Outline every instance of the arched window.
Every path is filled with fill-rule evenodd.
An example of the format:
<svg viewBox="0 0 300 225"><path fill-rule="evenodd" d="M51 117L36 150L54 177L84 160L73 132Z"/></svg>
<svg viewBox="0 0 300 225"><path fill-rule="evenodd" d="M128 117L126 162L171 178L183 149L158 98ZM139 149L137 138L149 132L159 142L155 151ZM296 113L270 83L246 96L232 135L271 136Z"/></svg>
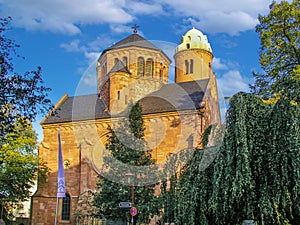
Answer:
<svg viewBox="0 0 300 225"><path fill-rule="evenodd" d="M146 76L148 77L152 77L153 75L153 59L149 58L151 59L147 59L146 64Z"/></svg>
<svg viewBox="0 0 300 225"><path fill-rule="evenodd" d="M193 73L194 61L192 58L190 61L190 71L188 71L192 74Z"/></svg>
<svg viewBox="0 0 300 225"><path fill-rule="evenodd" d="M138 76L144 76L144 58L142 57L138 57L137 73Z"/></svg>
<svg viewBox="0 0 300 225"><path fill-rule="evenodd" d="M66 194L64 198L62 200L62 205L61 220L70 220L70 195L68 194Z"/></svg>
<svg viewBox="0 0 300 225"><path fill-rule="evenodd" d="M185 60L185 73L188 74L189 72L189 61L187 60Z"/></svg>
<svg viewBox="0 0 300 225"><path fill-rule="evenodd" d="M188 49L190 49L190 44L188 42L186 45L187 50Z"/></svg>
<svg viewBox="0 0 300 225"><path fill-rule="evenodd" d="M128 59L125 55L123 58L123 63L127 69L128 66Z"/></svg>

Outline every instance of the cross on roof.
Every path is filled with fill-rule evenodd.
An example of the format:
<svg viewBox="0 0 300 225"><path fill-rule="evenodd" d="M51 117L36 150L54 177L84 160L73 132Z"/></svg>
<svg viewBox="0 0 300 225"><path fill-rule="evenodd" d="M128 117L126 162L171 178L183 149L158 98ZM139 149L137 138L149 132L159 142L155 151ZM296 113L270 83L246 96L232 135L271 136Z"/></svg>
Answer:
<svg viewBox="0 0 300 225"><path fill-rule="evenodd" d="M134 29L133 32L135 35L137 32L137 28L141 27L139 26L138 26L135 24L132 28Z"/></svg>

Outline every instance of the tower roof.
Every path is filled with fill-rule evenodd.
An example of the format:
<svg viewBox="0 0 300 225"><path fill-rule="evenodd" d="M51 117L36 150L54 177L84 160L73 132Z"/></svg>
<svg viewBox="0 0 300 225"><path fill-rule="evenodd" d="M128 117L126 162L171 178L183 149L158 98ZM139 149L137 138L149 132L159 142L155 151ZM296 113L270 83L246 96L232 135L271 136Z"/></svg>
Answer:
<svg viewBox="0 0 300 225"><path fill-rule="evenodd" d="M178 45L176 49L176 53L183 50L192 49L202 49L208 51L212 53L212 50L209 42L208 41L207 36L205 35L200 31L197 29L193 28L190 30L182 37L180 45Z"/></svg>
<svg viewBox="0 0 300 225"><path fill-rule="evenodd" d="M149 41L143 38L143 37L136 33L133 33L133 34L123 39L109 47L102 52L102 55L106 52L110 50L118 49L122 48L131 47L138 47L150 49L160 51L164 54L161 49L158 48Z"/></svg>

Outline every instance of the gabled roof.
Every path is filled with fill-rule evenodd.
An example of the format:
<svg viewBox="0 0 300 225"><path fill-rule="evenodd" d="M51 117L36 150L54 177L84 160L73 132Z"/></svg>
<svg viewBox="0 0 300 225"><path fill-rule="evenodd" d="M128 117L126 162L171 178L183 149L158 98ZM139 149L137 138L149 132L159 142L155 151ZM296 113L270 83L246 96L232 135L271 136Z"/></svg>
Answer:
<svg viewBox="0 0 300 225"><path fill-rule="evenodd" d="M170 84L163 85L159 90L151 93L138 101L142 107L143 114L151 114L158 113L200 109L205 93L209 79L205 80ZM86 95L82 96L68 97L58 105L53 113L52 113L43 120L42 124L49 124L65 122L90 120L111 117L103 100L99 98L97 94L92 95Z"/></svg>
<svg viewBox="0 0 300 225"><path fill-rule="evenodd" d="M154 45L150 42L146 40L141 36L135 33L123 39L106 49L105 51L113 49L122 48L132 46L140 47L145 48L157 50L161 50Z"/></svg>
<svg viewBox="0 0 300 225"><path fill-rule="evenodd" d="M128 66L125 66L123 62L119 60L118 60L114 66L109 73L119 72L123 72L131 74L130 73L130 72L127 67Z"/></svg>

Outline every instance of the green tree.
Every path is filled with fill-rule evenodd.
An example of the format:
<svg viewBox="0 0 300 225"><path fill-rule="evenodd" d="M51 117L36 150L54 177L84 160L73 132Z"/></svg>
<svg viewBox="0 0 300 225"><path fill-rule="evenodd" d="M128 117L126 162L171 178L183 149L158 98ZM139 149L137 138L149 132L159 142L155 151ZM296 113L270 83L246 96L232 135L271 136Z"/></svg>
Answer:
<svg viewBox="0 0 300 225"><path fill-rule="evenodd" d="M141 112L143 111L138 103L129 107L131 109L128 116L128 120L126 120L127 116L119 121L117 126L110 130L110 134L108 143L106 147L108 151L108 155L104 156L104 161L105 167L103 168L105 172L99 177L98 188L99 192L95 194L94 204L99 210L99 215L107 219L114 221L130 221L130 214L128 208L119 208L119 202L132 202L132 188L134 185L134 205L137 209L137 214L134 218L134 223L148 223L153 215L158 214L159 206L158 200L154 195L154 185L139 185L139 179L147 178L150 175L138 169L144 166L149 166L154 164L154 162L151 158L150 150L148 149L144 140L144 124ZM132 176L125 176L130 174Z"/></svg>
<svg viewBox="0 0 300 225"><path fill-rule="evenodd" d="M260 62L263 72L261 73L254 73L255 83L251 88L253 93L260 95L264 98L268 98L278 94L287 94L299 103L300 90L299 92L300 82L300 7L299 0L294 0L290 3L285 0L279 3L273 2L270 6L270 11L268 15L258 17L260 23L256 26L256 30L259 34L261 43Z"/></svg>
<svg viewBox="0 0 300 225"><path fill-rule="evenodd" d="M8 213L13 206L17 203L28 199L31 194L30 190L34 185L38 174L44 179L48 170L41 161L38 168L37 143L37 137L32 128L31 123L25 120L21 121L18 119L12 126L14 131L7 134L5 139L0 139L0 193L1 209Z"/></svg>
<svg viewBox="0 0 300 225"><path fill-rule="evenodd" d="M5 212L9 212L9 207L19 201L22 201L28 198L30 193L29 190L33 185L38 173L42 176L47 173L47 169L44 164L40 162L40 168L37 167L38 159L36 148L36 133L32 130L31 123L39 112L44 112L51 107L51 103L47 96L50 89L44 86L41 75L41 68L39 67L34 71L27 72L20 74L15 71L13 63L13 57L19 57L16 50L19 46L15 41L6 37L6 33L11 28L8 28L11 18L0 18L0 114L0 193L1 207Z"/></svg>
<svg viewBox="0 0 300 225"><path fill-rule="evenodd" d="M265 104L261 99L251 94L239 93L231 98L227 119L226 130L223 144L221 150L216 159L214 167L213 185L213 190L212 195L209 201L209 210L213 211L214 219L214 224L241 224L243 220L250 219L255 220L258 224L273 225L287 224L294 225L299 224L299 213L300 157L300 119L299 107L291 104L289 100L281 99L274 105Z"/></svg>
<svg viewBox="0 0 300 225"><path fill-rule="evenodd" d="M13 63L13 57L19 57L17 50L20 46L10 39L5 36L9 28L8 28L11 18L0 18L0 80L1 78L0 87L0 138L5 138L7 133L13 131L11 125L15 123L18 118L26 118L32 122L38 113L48 111L51 106L51 103L47 96L50 89L45 87L41 75L41 68L39 67L34 71L25 72L24 74L20 74L15 71Z"/></svg>

